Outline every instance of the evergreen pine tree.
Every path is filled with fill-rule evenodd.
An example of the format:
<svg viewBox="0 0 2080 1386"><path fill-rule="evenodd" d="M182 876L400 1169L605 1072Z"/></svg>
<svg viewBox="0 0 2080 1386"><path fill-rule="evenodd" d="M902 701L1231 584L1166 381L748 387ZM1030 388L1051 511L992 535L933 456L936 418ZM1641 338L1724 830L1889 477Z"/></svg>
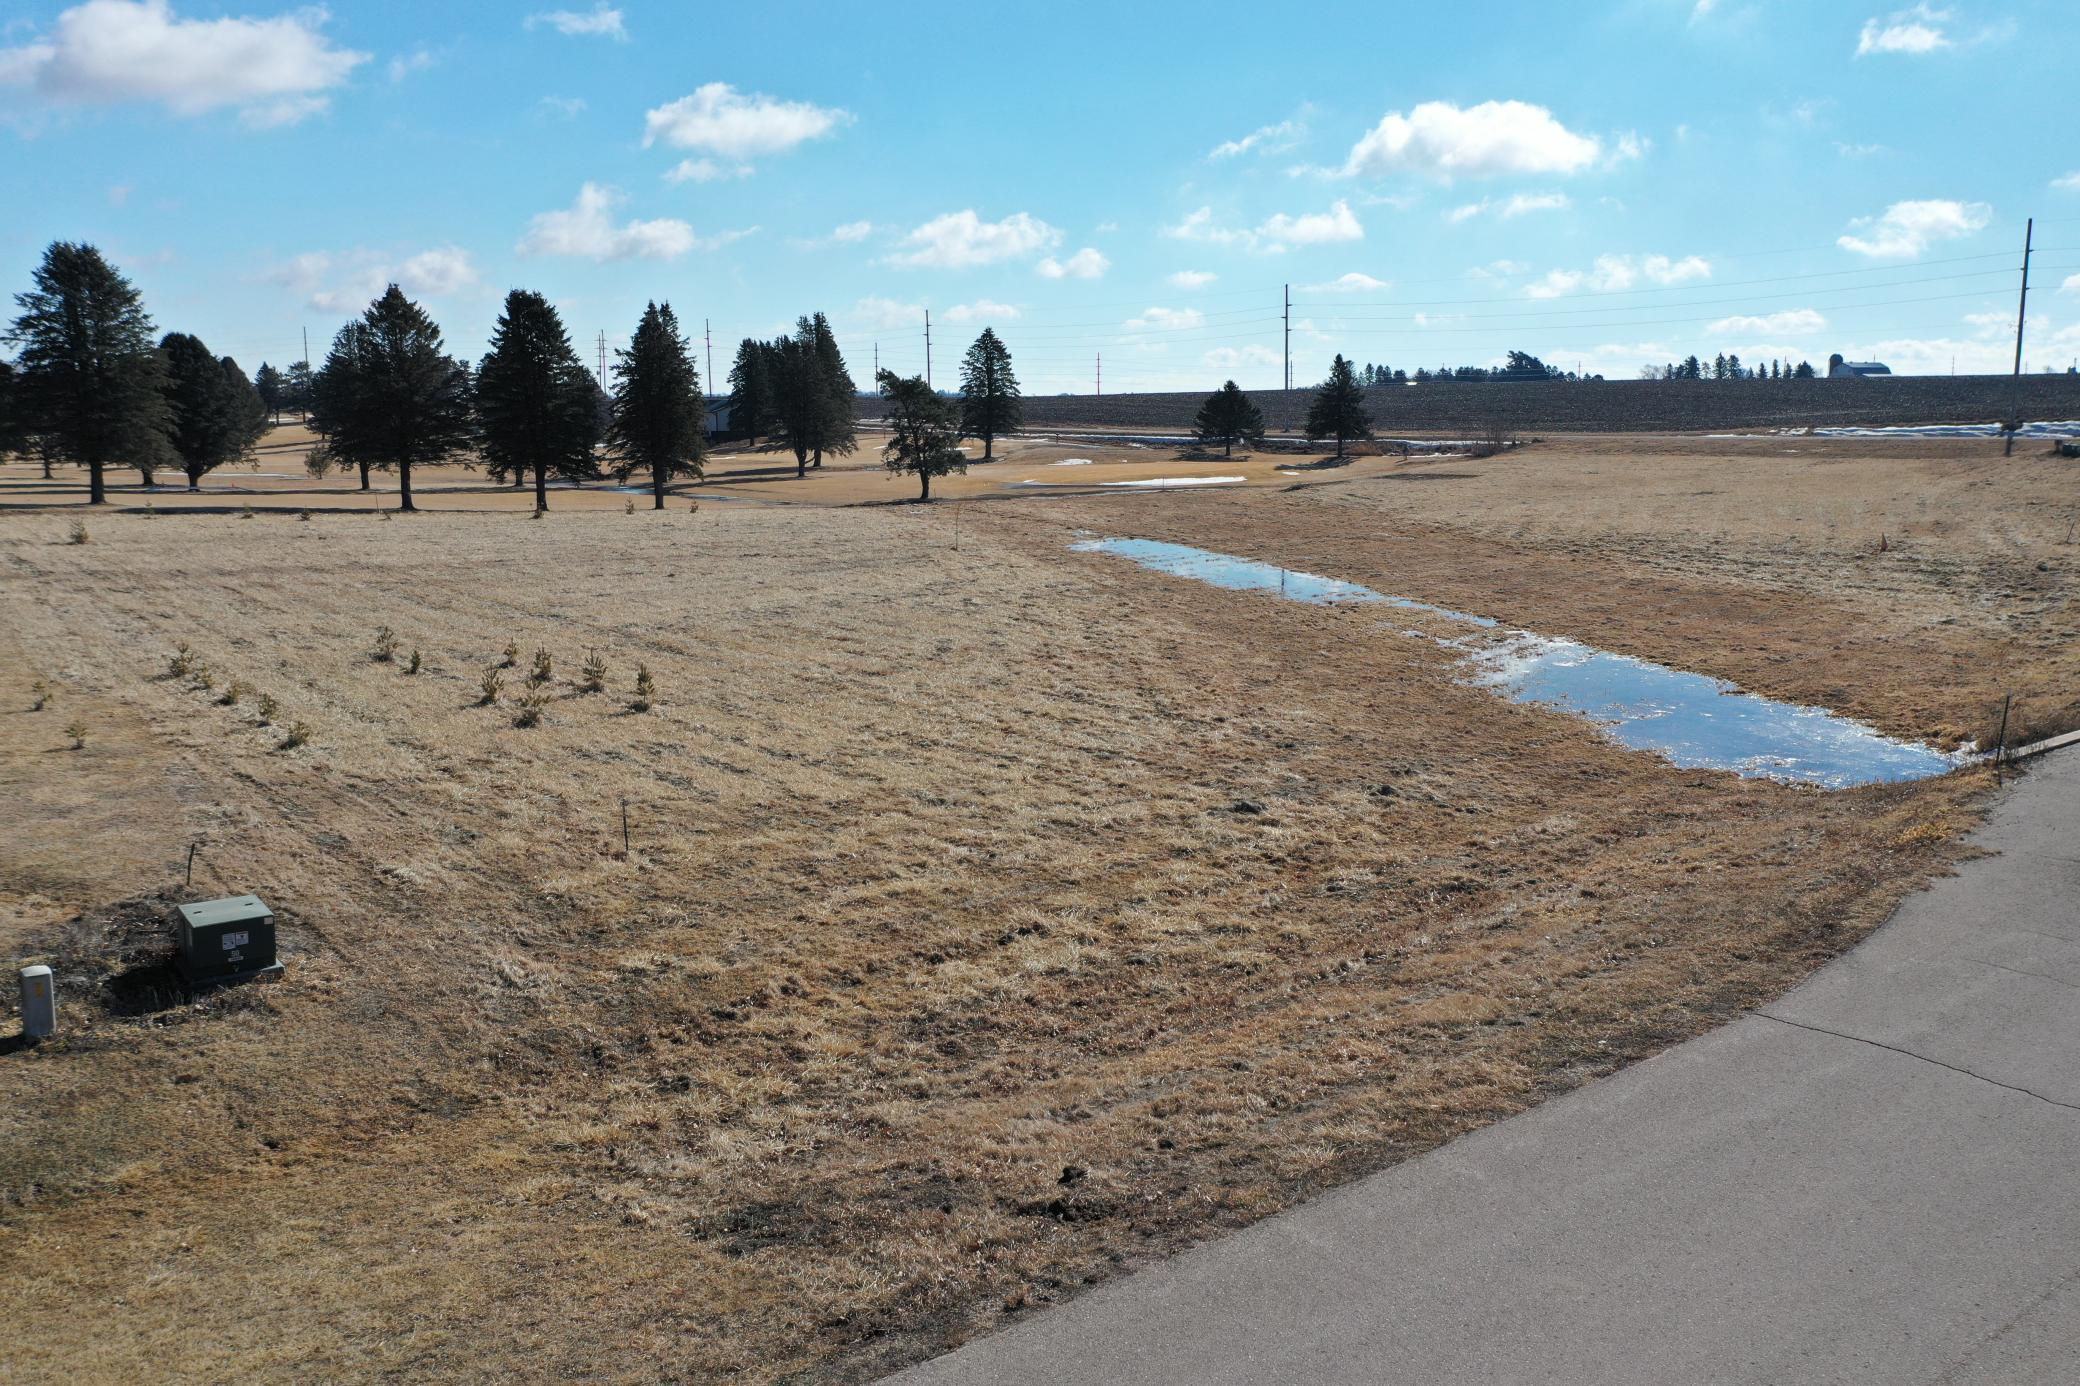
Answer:
<svg viewBox="0 0 2080 1386"><path fill-rule="evenodd" d="M333 379L318 386L314 425L323 436L319 466L337 460L358 466L366 490L371 468L394 470L398 474L401 511L415 511L411 487L412 467L446 462L475 443L475 423L469 367L444 354L442 336L431 318L393 284L366 310L359 321L342 329L323 372Z"/></svg>
<svg viewBox="0 0 2080 1386"><path fill-rule="evenodd" d="M170 333L162 340L163 384L171 422L170 445L192 491L198 491L202 476L218 467L248 458L265 425L264 409L254 389L231 358L215 358L199 339L186 333Z"/></svg>
<svg viewBox="0 0 2080 1386"><path fill-rule="evenodd" d="M856 452L856 388L824 314L818 311L810 319L810 332L827 413L812 465L821 468L824 451L841 456Z"/></svg>
<svg viewBox="0 0 2080 1386"><path fill-rule="evenodd" d="M920 375L902 379L884 368L877 378L890 437L883 450L884 465L891 473L916 475L921 481L920 502L928 502L932 477L966 471L966 458L958 446L959 430L953 405L933 390Z"/></svg>
<svg viewBox="0 0 2080 1386"><path fill-rule="evenodd" d="M796 456L798 478L805 476L811 452L820 448L830 422L829 395L824 383L822 367L815 351L813 328L805 317L794 335L777 338L767 348L767 376L772 396L772 426Z"/></svg>
<svg viewBox="0 0 2080 1386"><path fill-rule="evenodd" d="M22 310L11 328L20 345L19 365L24 402L45 445L57 456L89 469L90 504L106 503L105 470L110 465L137 465L149 484L153 468L168 458L168 409L160 387L163 368L153 340L153 325L134 286L89 245L55 241L32 276L34 287L15 300Z"/></svg>
<svg viewBox="0 0 2080 1386"><path fill-rule="evenodd" d="M0 459L24 452L29 444L30 432L18 373L10 362L0 359Z"/></svg>
<svg viewBox="0 0 2080 1386"><path fill-rule="evenodd" d="M286 381L280 372L264 360L254 377L253 383L272 422L279 423L279 415L285 399Z"/></svg>
<svg viewBox="0 0 2080 1386"><path fill-rule="evenodd" d="M594 451L600 437L596 382L578 358L556 308L541 294L526 290L510 291L477 374L476 398L483 455L493 478L519 480L532 476L537 510L546 510L548 477L577 481L591 476L594 469Z"/></svg>
<svg viewBox="0 0 2080 1386"><path fill-rule="evenodd" d="M1013 369L1010 353L993 329L986 327L966 352L961 369L962 403L960 409L961 436L980 438L985 444L984 461L992 460L994 438L1015 431L1022 419L1020 388Z"/></svg>
<svg viewBox="0 0 2080 1386"><path fill-rule="evenodd" d="M766 430L772 412L771 391L768 375L770 351L765 345L751 338L744 338L740 344L729 375L732 431L741 433L754 448L758 436Z"/></svg>
<svg viewBox="0 0 2080 1386"><path fill-rule="evenodd" d="M307 417L314 398L314 375L309 361L299 361L292 364L284 374L284 407L296 410L300 417Z"/></svg>
<svg viewBox="0 0 2080 1386"><path fill-rule="evenodd" d="M1310 406L1306 424L1306 435L1311 441L1334 436L1337 446L1336 457L1343 458L1348 440L1371 437L1371 420L1362 403L1362 393L1349 362L1339 353L1334 358L1329 376L1317 390Z"/></svg>
<svg viewBox="0 0 2080 1386"><path fill-rule="evenodd" d="M1253 446L1262 446L1264 427L1261 411L1230 379L1216 392L1209 396L1198 412L1195 422L1196 438L1203 444L1220 443L1226 456L1232 455L1232 447L1237 442L1245 442Z"/></svg>
<svg viewBox="0 0 2080 1386"><path fill-rule="evenodd" d="M623 481L640 469L649 472L655 509L664 509L666 485L673 476L702 477L705 413L697 368L670 304L649 303L627 350L617 352L616 381L610 437L620 460L616 473Z"/></svg>

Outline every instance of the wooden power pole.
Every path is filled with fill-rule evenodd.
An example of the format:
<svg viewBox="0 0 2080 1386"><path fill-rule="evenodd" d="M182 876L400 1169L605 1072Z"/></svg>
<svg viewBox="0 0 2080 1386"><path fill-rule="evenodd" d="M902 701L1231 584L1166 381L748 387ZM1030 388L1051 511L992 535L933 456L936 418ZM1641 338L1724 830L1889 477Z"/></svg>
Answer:
<svg viewBox="0 0 2080 1386"><path fill-rule="evenodd" d="M2022 406L2020 383L2023 360L2024 335L2026 319L2029 271L2033 246L2033 216L2026 223L2024 259L2022 263L2021 282L2013 373L2015 384L2014 416L2010 421L2013 426L2008 429L2004 455L2012 455L2015 435L2022 422L2020 415Z"/></svg>

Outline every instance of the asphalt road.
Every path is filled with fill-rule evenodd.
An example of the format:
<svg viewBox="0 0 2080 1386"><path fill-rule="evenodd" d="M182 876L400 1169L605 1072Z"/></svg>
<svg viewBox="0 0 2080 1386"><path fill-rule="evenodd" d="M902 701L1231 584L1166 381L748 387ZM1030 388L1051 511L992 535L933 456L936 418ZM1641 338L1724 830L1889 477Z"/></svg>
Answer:
<svg viewBox="0 0 2080 1386"><path fill-rule="evenodd" d="M1907 901L1886 926L1774 1005L1587 1088L1134 1275L891 1379L906 1386L1311 1383L1583 1383L1884 1383L1890 1386L2080 1383L2080 750L2044 758L2001 801L1977 840L1995 853Z"/></svg>

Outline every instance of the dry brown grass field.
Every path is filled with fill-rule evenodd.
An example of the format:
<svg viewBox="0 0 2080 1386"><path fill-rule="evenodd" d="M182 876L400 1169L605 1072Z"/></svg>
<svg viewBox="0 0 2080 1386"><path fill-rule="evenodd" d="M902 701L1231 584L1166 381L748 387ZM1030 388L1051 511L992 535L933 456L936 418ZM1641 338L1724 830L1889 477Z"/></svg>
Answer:
<svg viewBox="0 0 2080 1386"><path fill-rule="evenodd" d="M1989 773L1831 793L1692 770L1616 747L1583 722L1463 686L1442 651L1376 614L1226 592L1066 549L1078 531L1175 539L1288 563L1845 710L1899 736L1982 735L2005 693L2034 728L2078 721L2072 466L1983 444L1560 438L1490 460L1368 458L1338 469L1018 441L925 507L860 457L794 481L791 458L738 452L656 513L603 486L556 493L550 516L460 470L419 478L423 515L382 519L345 483L301 478L299 434L284 429L258 471L217 474L200 494L118 492L72 544L79 478L0 471L0 937L11 959L58 969L61 1037L0 1055L0 1234L13 1380L862 1380L1644 1057L1780 992L1954 862ZM175 1005L141 987L174 900L252 890L280 910L287 977ZM555 659L542 725L516 727L514 701L538 647ZM1106 490L1105 480L1242 475L1193 491ZM520 659L489 706L480 679L511 643ZM637 663L655 674L656 706L628 707ZM577 683L591 651L609 666L604 693ZM179 642L210 680L168 672ZM400 659L370 657L387 625Z"/></svg>

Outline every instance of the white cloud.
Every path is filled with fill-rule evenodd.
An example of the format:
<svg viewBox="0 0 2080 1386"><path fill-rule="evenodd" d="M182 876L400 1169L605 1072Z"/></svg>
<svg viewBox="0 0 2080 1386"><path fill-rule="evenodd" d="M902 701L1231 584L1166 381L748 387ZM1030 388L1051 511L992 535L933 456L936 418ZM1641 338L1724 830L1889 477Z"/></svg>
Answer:
<svg viewBox="0 0 2080 1386"><path fill-rule="evenodd" d="M1823 314L1811 309L1794 309L1759 315L1736 315L1717 320L1707 325L1706 334L1719 337L1744 333L1753 334L1802 335L1820 332L1828 326Z"/></svg>
<svg viewBox="0 0 2080 1386"><path fill-rule="evenodd" d="M272 126L291 123L327 108L326 92L342 84L369 55L334 46L319 30L327 16L322 9L303 10L276 18L178 19L167 0L88 0L59 14L48 36L0 51L0 85L27 85L43 98L59 105L151 101L185 117L232 106L249 125Z"/></svg>
<svg viewBox="0 0 2080 1386"><path fill-rule="evenodd" d="M1607 293L1624 292L1645 281L1658 286L1675 286L1710 278L1711 266L1706 259L1694 255L1676 259L1661 255L1638 257L1623 255L1601 255L1588 270L1555 269L1526 287L1525 294L1532 298L1555 298L1586 290Z"/></svg>
<svg viewBox="0 0 2080 1386"><path fill-rule="evenodd" d="M1276 366L1281 364L1282 358L1279 352L1266 346L1252 344L1240 348L1228 347L1217 347L1206 352L1203 359L1208 367L1221 371L1230 371L1239 367L1253 365Z"/></svg>
<svg viewBox="0 0 2080 1386"><path fill-rule="evenodd" d="M890 264L903 267L969 268L1037 254L1061 243L1061 231L1023 211L994 222L984 222L972 208L940 215L907 233L902 242L904 248L886 258Z"/></svg>
<svg viewBox="0 0 2080 1386"><path fill-rule="evenodd" d="M310 306L324 311L359 313L392 282L415 296L446 296L476 287L482 281L472 256L467 250L450 245L419 252L399 262L371 250L357 250L336 254L324 251L301 253L266 277L304 296Z"/></svg>
<svg viewBox="0 0 2080 1386"><path fill-rule="evenodd" d="M755 171L750 165L723 166L707 158L683 160L664 175L666 181L674 183L689 182L705 183L727 178L745 178Z"/></svg>
<svg viewBox="0 0 2080 1386"><path fill-rule="evenodd" d="M1191 290L1202 288L1216 281L1218 277L1216 273L1193 270L1182 270L1173 273L1166 278L1172 286L1182 289Z"/></svg>
<svg viewBox="0 0 2080 1386"><path fill-rule="evenodd" d="M890 329L922 325L925 314L924 305L907 303L876 296L868 296L857 301L851 316L862 325L870 329Z"/></svg>
<svg viewBox="0 0 2080 1386"><path fill-rule="evenodd" d="M1960 238L1984 229L1990 222L1993 210L1986 204L1937 199L1895 202L1876 218L1859 218L1851 223L1852 231L1839 237L1837 243L1843 248L1871 258L1906 258L1920 255L1934 242Z"/></svg>
<svg viewBox="0 0 2080 1386"><path fill-rule="evenodd" d="M402 83L412 73L431 69L439 60L438 55L422 46L414 49L411 53L392 58L387 66L387 77L392 84Z"/></svg>
<svg viewBox="0 0 2080 1386"><path fill-rule="evenodd" d="M1016 306L985 299L970 304L956 305L945 312L946 321L957 324L986 323L995 320L1016 320L1020 315L1020 311Z"/></svg>
<svg viewBox="0 0 2080 1386"><path fill-rule="evenodd" d="M1690 17L1690 22L1694 24L1700 22L1709 16L1717 6L1717 0L1695 0Z"/></svg>
<svg viewBox="0 0 2080 1386"><path fill-rule="evenodd" d="M1510 174L1572 174L1589 168L1605 155L1600 139L1569 130L1544 107L1508 99L1463 108L1443 100L1418 104L1407 114L1389 113L1354 145L1341 172L1346 176L1418 173L1442 178ZM1629 136L1620 141L1621 151L1638 152L1637 138Z"/></svg>
<svg viewBox="0 0 2080 1386"><path fill-rule="evenodd" d="M1158 306L1149 308L1123 324L1127 330L1174 330L1201 327L1205 322L1204 314L1196 309L1175 310Z"/></svg>
<svg viewBox="0 0 2080 1386"><path fill-rule="evenodd" d="M840 225L832 231L830 237L833 241L843 243L854 243L866 239L873 232L873 224L867 220L860 220Z"/></svg>
<svg viewBox="0 0 2080 1386"><path fill-rule="evenodd" d="M2069 191L2080 191L2080 171L2076 171L2052 180L2051 187L2058 190Z"/></svg>
<svg viewBox="0 0 2080 1386"><path fill-rule="evenodd" d="M544 96L538 104L544 109L555 112L567 119L573 118L587 109L587 102L581 97Z"/></svg>
<svg viewBox="0 0 2080 1386"><path fill-rule="evenodd" d="M1283 152L1294 147L1306 132L1306 124L1297 120L1289 120L1261 127L1238 139L1226 141L1211 150L1208 157L1216 160L1234 157L1254 150L1264 154Z"/></svg>
<svg viewBox="0 0 2080 1386"><path fill-rule="evenodd" d="M2080 272L2068 277L2061 286L2060 292L2067 293L2080 294Z"/></svg>
<svg viewBox="0 0 2080 1386"><path fill-rule="evenodd" d="M1909 8L1894 13L1882 20L1875 18L1866 21L1861 30L1855 56L1860 57L1876 54L1922 55L1954 46L1943 26L1952 18L1951 12L1917 4Z"/></svg>
<svg viewBox="0 0 2080 1386"><path fill-rule="evenodd" d="M615 225L611 213L625 198L614 188L588 182L583 185L573 207L536 214L516 250L522 255L565 255L604 261L631 259L674 259L696 249L714 249L753 233L756 228L732 231L706 238L698 237L689 223L676 219L634 220Z"/></svg>
<svg viewBox="0 0 2080 1386"><path fill-rule="evenodd" d="M695 93L646 112L645 147L661 140L674 148L694 150L742 163L759 156L786 152L809 140L822 137L855 120L851 113L841 109L820 107L806 102L783 101L763 94L742 94L727 83L711 82L696 89Z"/></svg>
<svg viewBox="0 0 2080 1386"><path fill-rule="evenodd" d="M1565 209L1572 205L1567 195L1559 192L1541 193L1517 193L1506 199L1483 199L1479 202L1456 207L1445 214L1447 221L1457 224L1484 214L1492 214L1501 219L1513 219L1536 211Z"/></svg>
<svg viewBox="0 0 2080 1386"><path fill-rule="evenodd" d="M1065 260L1058 260L1051 256L1043 259L1035 266L1036 272L1045 278L1056 279L1071 278L1094 279L1102 276L1110 267L1110 260L1095 248L1087 247L1079 250Z"/></svg>
<svg viewBox="0 0 2080 1386"><path fill-rule="evenodd" d="M621 10L598 4L593 10L586 12L559 10L530 15L523 23L528 30L546 25L566 37L606 37L625 43L629 37Z"/></svg>
<svg viewBox="0 0 2080 1386"><path fill-rule="evenodd" d="M1348 293L1378 291L1391 287L1390 283L1360 272L1349 272L1330 282L1304 286L1303 292L1320 293Z"/></svg>
<svg viewBox="0 0 2080 1386"><path fill-rule="evenodd" d="M1162 235L1175 239L1234 245L1276 254L1291 246L1336 243L1363 239L1364 229L1346 201L1339 198L1326 212L1295 215L1277 213L1253 229L1222 228L1214 224L1211 207L1201 207L1173 226L1163 228Z"/></svg>

